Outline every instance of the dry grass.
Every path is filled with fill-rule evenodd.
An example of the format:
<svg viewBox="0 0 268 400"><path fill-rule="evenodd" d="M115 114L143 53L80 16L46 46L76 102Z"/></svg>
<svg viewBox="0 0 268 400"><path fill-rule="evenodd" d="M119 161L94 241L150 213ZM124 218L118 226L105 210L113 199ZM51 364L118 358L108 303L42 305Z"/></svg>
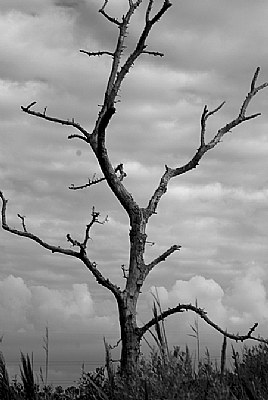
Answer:
<svg viewBox="0 0 268 400"><path fill-rule="evenodd" d="M226 355L227 341L225 337L222 344L220 368L212 362L208 349L204 359L199 361L198 366L192 357L188 348L182 349L176 345L171 352L167 342L164 324L157 323L151 332L156 344L156 348L152 350L149 359L141 357L136 375L131 385L123 380L113 366L110 352L111 348L105 340L106 365L93 372L83 373L76 387L73 386L64 390L60 386L54 388L50 385L42 385L42 389L34 380L33 362L28 355L21 354L21 364L20 368L21 382L10 381L4 358L0 351L0 400L119 400L215 400L263 400L268 399L268 345L262 343L250 348L245 347L240 356L233 348L232 369L226 370ZM162 312L157 298L152 309L154 314ZM194 332L199 347L199 339L197 325L195 323ZM48 360L48 350L45 358Z"/></svg>

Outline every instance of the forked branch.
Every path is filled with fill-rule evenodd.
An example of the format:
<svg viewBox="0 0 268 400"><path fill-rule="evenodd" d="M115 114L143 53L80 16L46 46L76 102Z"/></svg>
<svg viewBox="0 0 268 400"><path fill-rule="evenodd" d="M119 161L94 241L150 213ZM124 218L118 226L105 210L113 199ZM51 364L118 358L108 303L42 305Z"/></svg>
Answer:
<svg viewBox="0 0 268 400"><path fill-rule="evenodd" d="M87 247L87 244L90 238L90 231L93 225L97 223L98 224L103 224L108 221L108 216L102 221L99 220L100 212L97 212L93 206L91 214L92 218L90 222L86 226L85 234L83 242L79 242L79 241L72 238L70 234L68 234L66 235L67 239L67 241L71 243L74 246L78 246L80 249L80 253L86 252L85 251Z"/></svg>
<svg viewBox="0 0 268 400"><path fill-rule="evenodd" d="M116 99L122 83L126 75L138 57L143 53L155 56L163 56L161 52L147 50L146 40L152 28L161 18L171 5L170 0L163 0L162 5L159 10L151 17L154 0L150 0L146 9L145 24L138 40L135 48L121 65L121 58L125 48L125 40L128 33L128 27L132 17L137 8L141 5L142 0L128 0L129 7L127 11L120 21L110 16L105 10L109 0L104 0L103 4L99 11L103 16L118 27L119 31L116 45L114 51L105 51L91 52L84 50L80 50L81 52L91 56L107 55L112 56L112 64L105 92L103 104L102 105L92 133L89 132L73 119L71 120L58 118L47 115L47 108L45 107L43 112L36 111L31 108L37 103L32 101L27 107L21 106L23 112L46 120L52 122L74 127L81 133L68 135L69 139L77 138L89 143L98 160L100 166L103 173L104 177L97 180L94 178L83 185L76 186L72 184L69 189L75 190L84 188L100 182L106 180L113 192L129 215L132 209L139 209L131 194L127 190L121 182L126 175L122 168L114 169L110 162L105 140L106 133L106 129L116 111L115 107Z"/></svg>
<svg viewBox="0 0 268 400"><path fill-rule="evenodd" d="M257 79L261 68L258 67L255 72L250 85L250 90L242 104L237 117L219 129L212 139L207 144L205 140L206 128L207 120L221 109L226 102L222 102L218 107L211 111L208 110L207 106L204 107L201 117L201 122L200 145L196 152L190 161L181 167L173 168L165 167L166 169L162 176L159 184L149 202L147 208L147 212L148 218L155 213L160 200L167 190L168 184L171 178L172 178L185 173L197 167L204 154L216 146L222 140L223 136L237 126L248 120L253 119L262 114L258 113L252 114L247 116L246 112L251 101L257 93L268 86L268 81L258 86L256 86Z"/></svg>
<svg viewBox="0 0 268 400"><path fill-rule="evenodd" d="M116 111L115 106L117 96L123 81L132 66L139 56L145 51L149 54L156 55L162 55L162 53L154 52L147 52L146 47L146 41L153 26L156 24L172 4L167 0L164 0L161 9L150 19L150 14L153 2L151 0L145 20L145 25L138 40L135 48L126 59L127 60L121 63L121 59L125 49L125 41L128 31L128 27L132 16L143 0L129 1L129 7L127 12L122 18L122 23L107 16L104 11L108 1L106 0L103 5L100 11L103 14L112 22L116 23L119 27L119 31L110 73L107 84L102 107L100 111L93 130L92 135L91 145L99 162L100 166L109 186L117 198L129 215L135 210L139 208L132 196L123 185L120 178L114 174L114 170L110 162L106 144L106 129Z"/></svg>
<svg viewBox="0 0 268 400"><path fill-rule="evenodd" d="M89 231L94 222L103 223L106 221L102 222L98 220L99 213L96 213L94 209L92 212L92 221L87 225L85 235L84 242L79 244L72 239L68 240L74 245L78 245L80 247L80 251L76 251L72 249L68 249L58 246L52 245L48 243L43 240L38 236L31 233L26 229L25 222L25 218L18 214L18 216L22 221L23 230L20 230L10 227L7 222L6 212L8 200L4 196L3 192L0 190L0 197L2 201L1 217L2 221L2 228L7 231L18 236L24 237L29 239L37 243L44 248L52 252L66 255L74 257L81 260L94 276L97 282L111 291L117 299L121 300L122 295L119 287L115 285L108 279L104 277L97 267L96 263L89 260L86 253L85 249L87 242L89 239ZM83 244L85 245L83 248Z"/></svg>
<svg viewBox="0 0 268 400"><path fill-rule="evenodd" d="M144 28L137 43L136 47L132 53L128 56L126 61L121 66L121 57L125 48L125 40L128 28L131 18L135 11L141 4L143 0L129 1L129 8L126 14L122 18L122 22L120 22L116 19L111 17L105 12L105 8L109 0L105 0L105 1L102 7L99 11L111 22L115 23L119 28L119 32L116 47L113 53L113 61L106 89L103 107L100 112L95 127L94 132L96 135L99 133L102 120L105 117L108 110L114 107L116 97L121 86L122 82L137 58L146 50L146 40L154 24L158 21L171 5L171 4L168 0L164 0L162 7L152 19L149 18L153 2L154 1L150 0L147 8ZM151 51L153 52L146 51L147 54L157 55L162 56L162 53Z"/></svg>
<svg viewBox="0 0 268 400"><path fill-rule="evenodd" d="M115 24L119 26L120 24L120 23L116 18L112 17L106 13L105 8L108 2L108 0L105 0L103 5L99 10L99 11L106 19Z"/></svg>
<svg viewBox="0 0 268 400"><path fill-rule="evenodd" d="M203 309L198 307L191 304L179 304L178 306L169 309L161 313L154 317L147 323L142 327L138 329L140 337L141 337L153 326L158 322L162 321L169 316L174 314L179 313L186 311L193 311L198 315L209 325L226 337L233 340L242 342L248 339L250 339L261 342L268 343L268 341L259 337L252 336L252 334L258 326L258 323L255 323L249 330L247 334L243 335L229 333L211 320L207 315L207 314Z"/></svg>
<svg viewBox="0 0 268 400"><path fill-rule="evenodd" d="M217 112L224 106L225 102L222 102L220 105L213 110L212 111L208 111L207 105L205 105L201 118L201 146L204 146L205 144L205 143L206 123L209 117L216 113Z"/></svg>
<svg viewBox="0 0 268 400"><path fill-rule="evenodd" d="M144 29L143 30L138 41L135 49L130 55L122 66L120 70L114 83L114 90L113 99L117 95L118 91L121 86L122 82L129 71L131 67L139 56L144 53L147 46L146 41L150 32L152 28L161 18L164 14L172 5L169 0L165 0L161 8L155 16L151 19L149 18L152 6L153 1L150 1L147 9ZM162 53L154 52L149 52L145 51L149 54L162 56Z"/></svg>
<svg viewBox="0 0 268 400"><path fill-rule="evenodd" d="M7 231L18 236L20 236L28 238L34 241L43 247L49 250L53 253L59 253L79 258L79 252L74 251L70 249L65 249L59 246L55 246L48 243L42 240L42 239L35 235L27 231L25 224L25 217L22 217L19 213L18 216L22 221L23 230L19 230L14 228L12 228L8 225L6 216L6 212L8 200L4 197L4 195L1 190L0 193L0 197L2 201L2 208L1 212L2 222L2 228Z"/></svg>

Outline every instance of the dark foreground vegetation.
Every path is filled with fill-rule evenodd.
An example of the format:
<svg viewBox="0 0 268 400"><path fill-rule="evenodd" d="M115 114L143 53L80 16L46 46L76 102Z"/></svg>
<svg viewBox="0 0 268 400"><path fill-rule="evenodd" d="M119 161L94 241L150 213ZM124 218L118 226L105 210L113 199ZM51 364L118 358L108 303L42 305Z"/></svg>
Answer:
<svg viewBox="0 0 268 400"><path fill-rule="evenodd" d="M114 370L107 354L105 367L98 368L93 372L83 373L77 385L64 389L60 386L56 387L44 384L40 385L36 384L36 378L33 371L31 361L28 355L21 354L20 381L10 380L3 356L0 352L0 400L38 400L42 399L51 400L84 400L88 399L99 400L136 399L143 400L169 400L173 399L184 400L210 400L214 399L221 400L263 400L268 399L268 345L263 343L250 347L246 347L240 355L233 350L231 363L225 368L226 350L226 343L224 344L220 365L216 364L211 358L208 351L204 359L197 366L187 347L183 350L176 346L172 351L164 351L160 349L152 351L150 359L141 358L138 371L131 384L125 384L123 379Z"/></svg>

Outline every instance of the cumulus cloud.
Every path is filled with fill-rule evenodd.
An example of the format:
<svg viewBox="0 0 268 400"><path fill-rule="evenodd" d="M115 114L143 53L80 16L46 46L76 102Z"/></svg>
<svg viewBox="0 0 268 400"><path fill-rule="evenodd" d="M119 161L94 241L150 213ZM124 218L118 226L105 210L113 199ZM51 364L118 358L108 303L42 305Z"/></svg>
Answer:
<svg viewBox="0 0 268 400"><path fill-rule="evenodd" d="M17 331L28 331L30 332L42 330L46 322L53 331L65 329L70 332L77 330L83 331L94 324L97 331L105 328L106 324L111 323L108 316L98 317L94 310L93 300L86 284L73 284L71 289L53 289L43 286L35 286L27 285L22 278L11 275L0 281L0 325L4 332Z"/></svg>
<svg viewBox="0 0 268 400"><path fill-rule="evenodd" d="M31 297L32 297L30 289L26 286L22 278L16 278L11 275L6 278L0 282L0 319L1 329L6 330L19 330L24 329L29 327L27 315L31 307Z"/></svg>
<svg viewBox="0 0 268 400"><path fill-rule="evenodd" d="M267 291L264 282L265 275L264 270L253 263L252 265L244 275L236 277L233 281L232 285L227 295L225 304L231 309L233 310L233 315L230 315L230 320L235 324L239 324L239 322L246 322L251 323L257 321L263 322L267 320L268 316L268 306Z"/></svg>
<svg viewBox="0 0 268 400"><path fill-rule="evenodd" d="M174 306L179 303L187 304L189 303L193 304L197 301L199 307L204 308L215 322L219 324L226 321L226 311L223 304L224 292L220 285L212 279L207 279L202 276L193 276L189 281L177 280L169 291L163 287L151 288L152 293L159 297L160 303L163 303L163 308Z"/></svg>
<svg viewBox="0 0 268 400"><path fill-rule="evenodd" d="M260 322L260 328L258 333L265 337L268 336L268 331L265 326L268 319L268 306L267 291L263 282L264 270L256 265L252 265L243 273L238 274L229 284L224 290L219 283L212 279L208 279L202 276L194 276L188 280L177 280L172 287L168 291L164 286L156 287L151 287L151 291L160 301L163 310L169 307L175 307L178 303L187 304L196 304L207 312L209 318L223 328L235 333L235 332L246 333L249 328L256 322ZM183 319L186 324L194 318L188 314L187 317ZM148 301L152 302L152 296L148 296ZM206 327L205 332L212 328Z"/></svg>
<svg viewBox="0 0 268 400"><path fill-rule="evenodd" d="M102 309L98 307L99 313L95 309L91 294L86 284L73 284L69 289L52 289L45 286L35 286L25 282L23 278L10 275L0 281L0 334L4 337L1 349L5 355L9 372L12 377L19 373L18 368L20 351L34 353L34 364L38 375L40 366L44 365L44 356L42 340L46 326L48 326L49 342L49 356L50 360L49 373L49 379L56 383L61 384L69 380L70 384L80 376L80 364L85 360L85 368L90 369L102 364L104 351L103 344L103 336L106 336L107 340L112 343L116 342L118 335L117 322L109 301L102 301Z"/></svg>

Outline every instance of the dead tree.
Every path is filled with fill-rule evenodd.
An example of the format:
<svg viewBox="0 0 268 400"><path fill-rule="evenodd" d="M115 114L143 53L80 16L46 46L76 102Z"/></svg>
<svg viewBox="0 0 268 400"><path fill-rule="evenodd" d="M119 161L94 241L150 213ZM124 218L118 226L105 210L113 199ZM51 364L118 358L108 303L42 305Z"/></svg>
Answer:
<svg viewBox="0 0 268 400"><path fill-rule="evenodd" d="M79 50L90 57L103 55L111 57L111 68L104 96L104 100L92 131L88 131L73 119L63 119L47 115L46 108L41 112L34 110L35 102L21 108L23 112L42 119L74 128L74 133L68 136L68 140L75 138L81 140L90 146L99 164L103 177L98 179L94 178L82 186L70 186L72 190L86 188L105 180L128 216L130 227L129 240L130 246L128 274L123 270L126 279L125 288L118 287L102 274L95 261L90 259L87 249L90 231L93 224L99 223L99 213L93 208L92 213L92 218L86 227L83 241L78 241L67 233L67 240L73 247L63 248L46 242L39 237L28 231L24 216L18 215L21 221L21 229L11 228L6 217L7 201L2 192L0 194L2 201L2 226L4 230L16 235L29 238L53 253L58 253L73 257L80 260L95 278L97 282L112 293L117 302L121 334L121 372L130 375L137 366L142 336L158 321L163 320L173 314L190 310L196 313L207 323L226 337L239 341L243 341L249 338L260 341L263 340L252 335L257 323L244 335L237 335L229 333L210 320L205 311L193 304L180 304L155 316L148 322L142 326L137 326L136 311L140 292L146 278L155 267L181 248L179 244L174 244L163 253L149 263L145 263L144 256L147 238L146 229L151 216L157 212L158 205L162 197L166 192L170 180L197 167L204 154L215 147L222 139L224 135L239 125L251 119L258 117L260 113L247 115L248 105L257 93L268 86L268 83L257 84L260 68L256 69L248 92L235 118L218 129L211 140L206 141L206 127L209 118L224 106L224 102L211 111L205 105L201 117L200 145L190 161L181 166L171 167L166 165L159 182L146 207L140 207L124 185L125 174L123 165L119 164L116 168L112 165L109 156L109 150L106 145L106 132L109 124L116 111L116 103L119 91L123 81L138 58L144 54L155 56L163 56L160 52L147 50L146 42L151 30L164 15L172 5L169 0L163 0L158 11L153 12L154 0L148 0L145 8L144 25L133 51L127 55L125 41L129 25L136 10L146 0L126 0L127 12L120 20L106 13L106 6L109 0L105 0L103 5L99 12L119 31L114 51L106 51L92 52L84 50Z"/></svg>

